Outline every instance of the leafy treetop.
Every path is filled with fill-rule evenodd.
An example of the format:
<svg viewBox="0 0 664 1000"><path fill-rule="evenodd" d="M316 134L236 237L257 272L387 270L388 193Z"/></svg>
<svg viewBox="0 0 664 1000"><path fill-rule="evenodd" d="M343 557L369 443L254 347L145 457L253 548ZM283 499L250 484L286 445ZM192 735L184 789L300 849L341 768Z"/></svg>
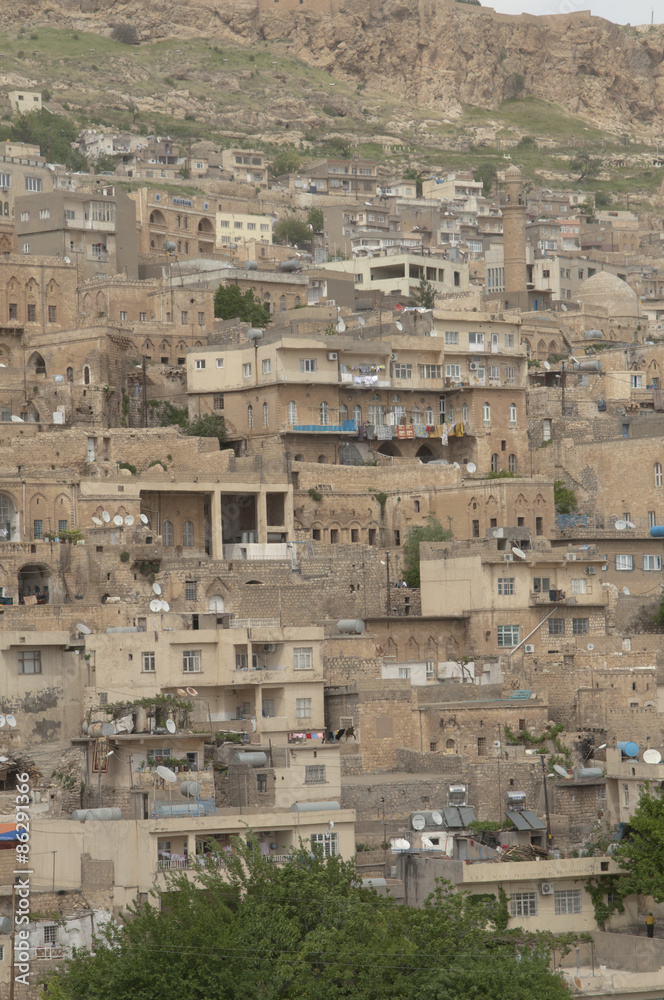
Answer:
<svg viewBox="0 0 664 1000"><path fill-rule="evenodd" d="M253 288L242 293L236 285L220 285L215 294L214 305L215 317L223 319L232 319L237 318L242 321L249 322L255 327L263 328L271 321L269 312L255 297Z"/></svg>
<svg viewBox="0 0 664 1000"><path fill-rule="evenodd" d="M453 536L451 530L444 529L441 524L433 515L429 515L426 525L410 528L403 549L403 577L409 587L420 587L420 554L419 547L421 542L435 542L451 540Z"/></svg>

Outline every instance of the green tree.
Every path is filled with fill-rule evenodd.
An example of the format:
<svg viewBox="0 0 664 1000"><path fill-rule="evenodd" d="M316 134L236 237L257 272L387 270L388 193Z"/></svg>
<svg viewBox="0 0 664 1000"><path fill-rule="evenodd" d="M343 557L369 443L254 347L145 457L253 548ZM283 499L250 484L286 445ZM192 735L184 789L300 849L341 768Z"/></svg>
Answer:
<svg viewBox="0 0 664 1000"><path fill-rule="evenodd" d="M435 301L435 292L431 283L422 276L417 289L411 293L411 299L415 306L422 307L433 310Z"/></svg>
<svg viewBox="0 0 664 1000"><path fill-rule="evenodd" d="M649 784L641 796L637 807L629 821L629 836L621 841L613 856L619 865L627 874L620 880L619 891L621 897L636 893L651 896L657 903L664 902L664 799L658 794L654 794Z"/></svg>
<svg viewBox="0 0 664 1000"><path fill-rule="evenodd" d="M507 77L505 81L505 93L507 98L515 99L521 97L524 91L525 85L525 80L522 74L514 72Z"/></svg>
<svg viewBox="0 0 664 1000"><path fill-rule="evenodd" d="M416 183L416 193L417 197L422 197L422 183L423 179L421 174L414 168L407 168L403 174L403 179L408 180L414 180Z"/></svg>
<svg viewBox="0 0 664 1000"><path fill-rule="evenodd" d="M140 40L137 30L134 25L127 23L119 23L112 28L111 36L114 40L123 44L138 45Z"/></svg>
<svg viewBox="0 0 664 1000"><path fill-rule="evenodd" d="M554 483L554 503L556 512L560 514L570 514L575 512L578 508L578 502L576 494L573 489L567 486L563 480L556 480Z"/></svg>
<svg viewBox="0 0 664 1000"><path fill-rule="evenodd" d="M453 536L451 530L444 529L438 520L430 513L426 525L411 527L402 548L403 568L403 577L409 587L420 587L420 542L438 542L451 540Z"/></svg>
<svg viewBox="0 0 664 1000"><path fill-rule="evenodd" d="M474 176L474 181L481 181L483 184L483 195L488 195L491 191L495 177L496 171L495 165L488 163L483 163L476 169Z"/></svg>
<svg viewBox="0 0 664 1000"><path fill-rule="evenodd" d="M97 174L107 172L114 172L116 165L122 158L122 154L113 154L105 153L100 155L99 155L94 164L94 172Z"/></svg>
<svg viewBox="0 0 664 1000"><path fill-rule="evenodd" d="M324 229L324 214L321 208L310 208L307 217L307 223L312 226L314 232L322 232Z"/></svg>
<svg viewBox="0 0 664 1000"><path fill-rule="evenodd" d="M550 939L504 929L504 901L458 893L440 884L422 909L400 906L361 886L352 862L322 857L321 848L302 845L282 867L262 856L256 837L245 844L235 841L235 854L227 857L225 875L214 863L198 869L192 879L188 873L166 873L165 907L160 912L151 903L132 911L128 920L111 925L95 944L95 955L78 951L48 978L48 997L57 1000L181 1000L182 996L194 1000L318 1000L325 995L340 1000L390 1000L404 996L417 1000L475 1000L489 995L493 1000L561 1000L570 996L560 976L550 972Z"/></svg>
<svg viewBox="0 0 664 1000"><path fill-rule="evenodd" d="M273 242L277 244L292 245L297 245L311 241L311 232L308 227L307 223L294 217L290 217L279 221L273 226Z"/></svg>
<svg viewBox="0 0 664 1000"><path fill-rule="evenodd" d="M43 156L49 162L63 164L74 171L87 170L87 159L77 150L73 149L71 143L78 139L78 130L75 124L66 117L56 115L43 108L15 117L12 126L12 138L16 141L39 145Z"/></svg>
<svg viewBox="0 0 664 1000"><path fill-rule="evenodd" d="M264 328L270 321L270 315L268 311L255 297L253 288L248 290L244 293L235 285L220 285L215 294L214 305L214 311L215 317L223 319L232 319L236 318L242 321L251 323L253 327Z"/></svg>
<svg viewBox="0 0 664 1000"><path fill-rule="evenodd" d="M273 176L276 177L293 172L297 171L301 165L302 159L296 150L290 146L279 150L275 155L270 166L270 170Z"/></svg>
<svg viewBox="0 0 664 1000"><path fill-rule="evenodd" d="M225 422L223 417L213 414L206 414L198 417L189 424L186 433L191 436L208 437L213 437L217 438L220 444L225 443L227 435Z"/></svg>
<svg viewBox="0 0 664 1000"><path fill-rule="evenodd" d="M574 179L578 182L584 179L591 179L597 177L602 168L603 164L601 158L592 157L589 152L583 152L570 159L569 164L570 171L579 175Z"/></svg>

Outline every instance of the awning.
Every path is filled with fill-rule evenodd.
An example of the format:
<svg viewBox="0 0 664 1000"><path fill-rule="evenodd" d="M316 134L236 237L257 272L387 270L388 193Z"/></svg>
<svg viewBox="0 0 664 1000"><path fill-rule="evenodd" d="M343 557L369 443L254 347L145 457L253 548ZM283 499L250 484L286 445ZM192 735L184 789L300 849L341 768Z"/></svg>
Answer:
<svg viewBox="0 0 664 1000"><path fill-rule="evenodd" d="M19 836L19 831L17 831L15 824L0 824L0 842L17 841Z"/></svg>
<svg viewBox="0 0 664 1000"><path fill-rule="evenodd" d="M518 831L545 830L546 826L532 811L528 810L517 812L513 810L507 810L506 815Z"/></svg>

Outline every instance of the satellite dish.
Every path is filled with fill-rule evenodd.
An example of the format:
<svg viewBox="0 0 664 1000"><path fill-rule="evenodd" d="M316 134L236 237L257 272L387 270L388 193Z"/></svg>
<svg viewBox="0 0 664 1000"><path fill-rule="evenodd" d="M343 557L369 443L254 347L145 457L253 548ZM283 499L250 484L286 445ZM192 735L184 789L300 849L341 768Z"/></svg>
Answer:
<svg viewBox="0 0 664 1000"><path fill-rule="evenodd" d="M159 602L160 604L160 610L164 612L168 612L170 609L169 603L164 600L163 600Z"/></svg>
<svg viewBox="0 0 664 1000"><path fill-rule="evenodd" d="M634 528L636 527L635 523L632 522L628 520L627 522L626 520L626 527L629 529Z"/></svg>
<svg viewBox="0 0 664 1000"><path fill-rule="evenodd" d="M64 262L68 264L72 263L71 262L71 260L69 256L65 256L64 258Z"/></svg>
<svg viewBox="0 0 664 1000"><path fill-rule="evenodd" d="M594 649L594 645L593 643L589 643L587 644L587 648L589 651L593 651Z"/></svg>
<svg viewBox="0 0 664 1000"><path fill-rule="evenodd" d="M433 822L437 825L443 825L443 818L440 812L434 810L431 814L431 818Z"/></svg>
<svg viewBox="0 0 664 1000"><path fill-rule="evenodd" d="M124 523L128 526L132 526L135 522L135 518L131 515L127 515L124 519Z"/></svg>
<svg viewBox="0 0 664 1000"><path fill-rule="evenodd" d="M17 724L15 717L11 714L6 714L6 721L7 725L11 728L15 728Z"/></svg>
<svg viewBox="0 0 664 1000"><path fill-rule="evenodd" d="M4 763L10 760L9 759L7 756L0 756L0 762L3 763Z"/></svg>
<svg viewBox="0 0 664 1000"><path fill-rule="evenodd" d="M526 749L525 752L526 755L532 756L537 754L537 751L534 749Z"/></svg>
<svg viewBox="0 0 664 1000"><path fill-rule="evenodd" d="M512 549L513 554L519 558L520 559L525 560L526 558L526 554L519 548L514 546Z"/></svg>
<svg viewBox="0 0 664 1000"><path fill-rule="evenodd" d="M111 514L107 511L103 511L102 514L102 519L105 523L109 523L111 519Z"/></svg>
<svg viewBox="0 0 664 1000"><path fill-rule="evenodd" d="M15 414L14 413L11 417L11 421L14 422L19 422L23 423L24 422L22 418ZM3 365L3 367L7 367L5 366Z"/></svg>
<svg viewBox="0 0 664 1000"><path fill-rule="evenodd" d="M554 764L553 769L558 775L564 778L568 778L569 774L565 768L558 764Z"/></svg>
<svg viewBox="0 0 664 1000"><path fill-rule="evenodd" d="M116 514L113 518L113 523L117 526L122 526L124 522L122 515Z"/></svg>
<svg viewBox="0 0 664 1000"><path fill-rule="evenodd" d="M497 740L493 741L493 747L496 749L500 749L501 747L501 741Z"/></svg>
<svg viewBox="0 0 664 1000"><path fill-rule="evenodd" d="M471 462L467 464L467 471L472 474L476 472L477 468L476 464Z"/></svg>
<svg viewBox="0 0 664 1000"><path fill-rule="evenodd" d="M103 522L100 518L96 516L92 516L92 522L97 526L103 526Z"/></svg>
<svg viewBox="0 0 664 1000"><path fill-rule="evenodd" d="M403 331L403 326L401 322L397 320L395 325L398 331L401 332Z"/></svg>
<svg viewBox="0 0 664 1000"><path fill-rule="evenodd" d="M166 721L166 728L170 734L176 734L176 727L175 723L171 718Z"/></svg>
<svg viewBox="0 0 664 1000"><path fill-rule="evenodd" d="M161 601L154 599L150 603L149 607L152 613L158 613L161 609Z"/></svg>
<svg viewBox="0 0 664 1000"><path fill-rule="evenodd" d="M650 764L658 764L662 762L662 756L660 752L655 749L647 749L643 754L643 762Z"/></svg>
<svg viewBox="0 0 664 1000"><path fill-rule="evenodd" d="M155 582L152 587L153 591L156 595L161 595L162 593L162 589L160 585L160 584Z"/></svg>
<svg viewBox="0 0 664 1000"><path fill-rule="evenodd" d="M346 330L346 325L343 319L339 317L336 327L338 333L344 333Z"/></svg>
<svg viewBox="0 0 664 1000"><path fill-rule="evenodd" d="M170 769L160 764L156 769L158 776L168 783L174 783L177 779L176 774Z"/></svg>
<svg viewBox="0 0 664 1000"><path fill-rule="evenodd" d="M426 820L423 814L415 814L412 818L411 823L413 830L420 831L424 829L426 825Z"/></svg>
<svg viewBox="0 0 664 1000"><path fill-rule="evenodd" d="M627 523L625 520L620 519L615 521L615 529L621 531L626 529L627 527Z"/></svg>
<svg viewBox="0 0 664 1000"><path fill-rule="evenodd" d="M92 630L88 626L83 623L78 623L76 626L78 632L84 635L88 635L92 634Z"/></svg>
<svg viewBox="0 0 664 1000"><path fill-rule="evenodd" d="M102 729L101 731L103 736L108 736L115 735L115 727L114 723L109 722L102 724Z"/></svg>
<svg viewBox="0 0 664 1000"><path fill-rule="evenodd" d="M453 465L454 468L459 469L460 469L460 465L458 462L454 462Z"/></svg>
<svg viewBox="0 0 664 1000"><path fill-rule="evenodd" d="M542 366L546 371L550 370L551 366L549 362L545 360L542 362Z"/></svg>
<svg viewBox="0 0 664 1000"><path fill-rule="evenodd" d="M140 519L142 524L146 525L150 522L148 518L145 514L140 514Z"/></svg>
<svg viewBox="0 0 664 1000"><path fill-rule="evenodd" d="M64 376L60 375L61 374L56 374L54 377L54 381L59 384L64 382L65 381Z"/></svg>
<svg viewBox="0 0 664 1000"><path fill-rule="evenodd" d="M6 720L4 715L0 714L0 728L4 727L6 723Z"/></svg>
<svg viewBox="0 0 664 1000"><path fill-rule="evenodd" d="M186 689L182 688L178 688L180 689L177 689L177 695L182 698L186 697L187 693Z"/></svg>
<svg viewBox="0 0 664 1000"><path fill-rule="evenodd" d="M194 697L198 695L198 690L193 687L187 687L186 691L188 695Z"/></svg>
<svg viewBox="0 0 664 1000"><path fill-rule="evenodd" d="M626 596L630 596L630 592L628 588L627 587L623 587L623 594Z"/></svg>

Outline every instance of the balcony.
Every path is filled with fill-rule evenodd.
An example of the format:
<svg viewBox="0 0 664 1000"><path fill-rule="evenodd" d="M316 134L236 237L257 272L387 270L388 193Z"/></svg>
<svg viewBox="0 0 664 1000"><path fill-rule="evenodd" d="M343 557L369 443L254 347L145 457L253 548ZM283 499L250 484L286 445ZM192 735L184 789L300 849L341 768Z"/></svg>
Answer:
<svg viewBox="0 0 664 1000"><path fill-rule="evenodd" d="M356 420L347 420L340 424L287 424L287 431L297 433L330 433L357 434L358 430L358 426Z"/></svg>
<svg viewBox="0 0 664 1000"><path fill-rule="evenodd" d="M65 957L65 952L69 955L69 950L60 945L48 945L38 946L32 949L32 957L38 960L50 961L61 960Z"/></svg>
<svg viewBox="0 0 664 1000"><path fill-rule="evenodd" d="M550 589L552 590L541 592L531 592L530 597L530 604L538 605L547 604L559 604L565 602L566 598L566 593L560 590Z"/></svg>

